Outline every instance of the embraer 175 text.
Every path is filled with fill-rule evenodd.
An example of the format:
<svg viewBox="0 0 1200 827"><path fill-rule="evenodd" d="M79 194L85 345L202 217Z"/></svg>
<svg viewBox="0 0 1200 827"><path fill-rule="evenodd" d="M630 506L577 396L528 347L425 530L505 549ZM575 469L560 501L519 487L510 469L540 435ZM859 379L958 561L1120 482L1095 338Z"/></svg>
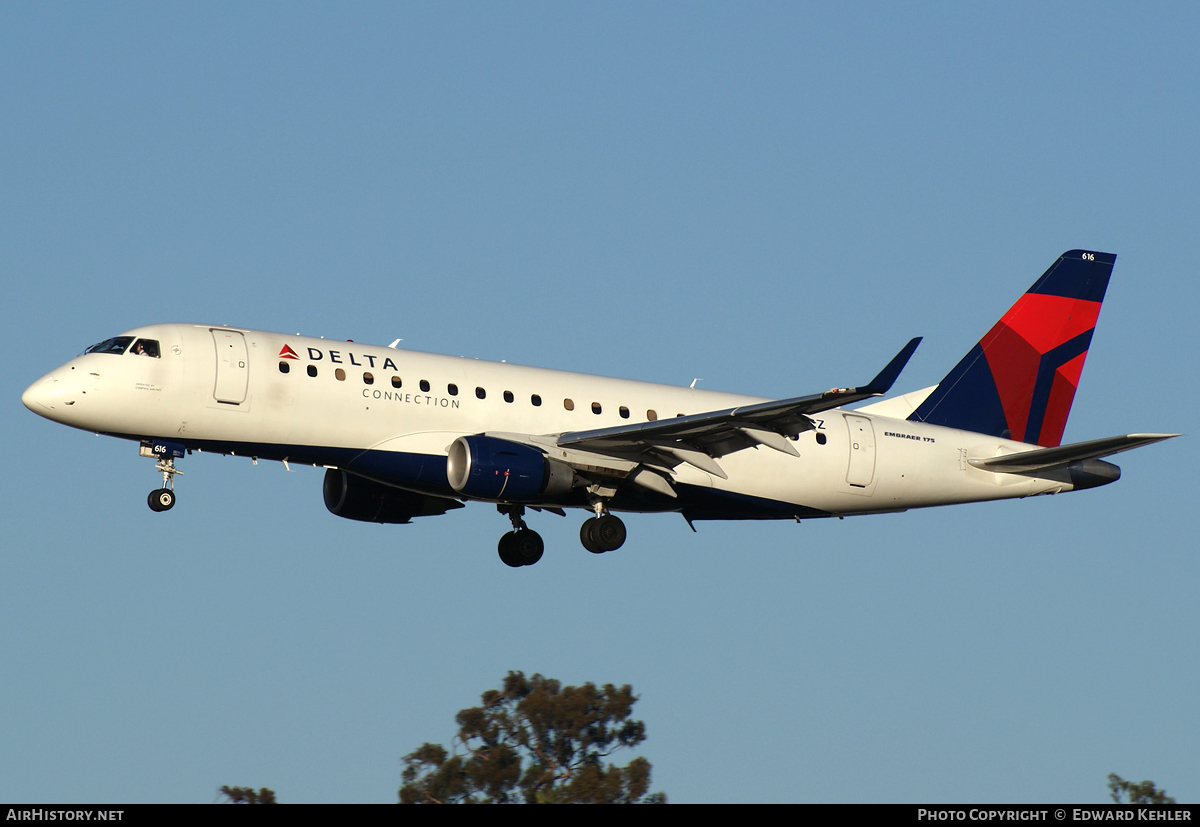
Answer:
<svg viewBox="0 0 1200 827"><path fill-rule="evenodd" d="M332 514L356 520L395 524L445 512L471 500L494 503L514 526L499 542L500 559L514 568L540 560L544 541L524 521L526 508L562 515L564 507L593 511L579 532L584 548L597 554L620 548L626 529L614 512L679 512L687 519L797 519L866 514L1086 489L1115 482L1121 471L1103 457L1175 435L1133 434L1059 445L1115 259L1112 254L1075 250L1063 254L936 386L847 411L846 405L887 393L921 340L913 339L866 385L776 401L744 396L407 351L384 347L206 325L170 324L142 327L99 343L31 385L21 399L32 412L72 427L137 441L142 455L155 458L164 484L148 496L151 510L172 509L177 459L195 450L324 466L324 502Z"/></svg>

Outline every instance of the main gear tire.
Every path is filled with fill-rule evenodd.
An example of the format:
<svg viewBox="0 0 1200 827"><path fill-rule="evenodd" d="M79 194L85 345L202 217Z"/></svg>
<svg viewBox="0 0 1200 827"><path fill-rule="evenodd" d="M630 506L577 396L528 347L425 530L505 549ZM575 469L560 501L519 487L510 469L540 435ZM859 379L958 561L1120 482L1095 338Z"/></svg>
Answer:
<svg viewBox="0 0 1200 827"><path fill-rule="evenodd" d="M544 542L539 533L530 529L521 529L515 532L515 537L512 544L513 556L520 561L520 565L533 565L540 560L544 552Z"/></svg>
<svg viewBox="0 0 1200 827"><path fill-rule="evenodd" d="M517 557L515 545L516 531L510 531L501 537L498 544L498 553L502 562L511 567L520 567L525 564Z"/></svg>
<svg viewBox="0 0 1200 827"><path fill-rule="evenodd" d="M588 519L581 525L580 534L580 539L582 544L586 550L594 554L600 554L605 551L597 545L593 532L597 519L594 517Z"/></svg>
<svg viewBox="0 0 1200 827"><path fill-rule="evenodd" d="M595 523L590 532L596 546L604 552L612 551L621 547L626 540L627 534L624 524L619 518L611 514L606 514L597 518Z"/></svg>

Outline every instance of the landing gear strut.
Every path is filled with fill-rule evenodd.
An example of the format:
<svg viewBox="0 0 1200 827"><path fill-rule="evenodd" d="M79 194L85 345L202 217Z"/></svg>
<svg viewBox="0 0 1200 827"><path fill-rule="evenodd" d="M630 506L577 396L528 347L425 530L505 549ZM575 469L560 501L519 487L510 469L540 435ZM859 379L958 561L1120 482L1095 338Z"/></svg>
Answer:
<svg viewBox="0 0 1200 827"><path fill-rule="evenodd" d="M161 488L151 491L148 497L148 504L151 510L158 512L166 511L172 508L177 500L173 490L173 476L184 473L175 467L174 457L158 458L156 469L163 475L163 484Z"/></svg>
<svg viewBox="0 0 1200 827"><path fill-rule="evenodd" d="M503 535L498 544L498 551L501 561L511 567L519 567L533 564L540 560L544 551L544 541L538 533L528 528L523 519L524 507L520 505L497 505L498 510L510 517L514 530Z"/></svg>
<svg viewBox="0 0 1200 827"><path fill-rule="evenodd" d="M595 554L616 550L622 546L627 536L626 528L621 520L608 512L602 501L597 501L594 506L597 516L586 520L581 527L580 538L585 549Z"/></svg>

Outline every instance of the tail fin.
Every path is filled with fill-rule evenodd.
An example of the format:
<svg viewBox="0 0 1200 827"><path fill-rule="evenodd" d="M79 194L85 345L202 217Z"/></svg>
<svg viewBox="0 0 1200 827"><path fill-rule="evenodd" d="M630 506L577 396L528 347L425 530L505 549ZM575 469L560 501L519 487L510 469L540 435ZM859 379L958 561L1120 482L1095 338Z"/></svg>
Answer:
<svg viewBox="0 0 1200 827"><path fill-rule="evenodd" d="M1009 310L943 380L908 419L991 435L1052 448L1060 443L1116 256L1098 252L1074 250L1064 253Z"/></svg>

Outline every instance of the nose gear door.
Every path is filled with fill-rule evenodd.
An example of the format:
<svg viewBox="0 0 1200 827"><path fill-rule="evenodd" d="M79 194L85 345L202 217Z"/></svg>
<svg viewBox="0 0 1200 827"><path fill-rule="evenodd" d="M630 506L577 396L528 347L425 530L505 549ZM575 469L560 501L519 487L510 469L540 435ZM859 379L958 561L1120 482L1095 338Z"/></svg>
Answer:
<svg viewBox="0 0 1200 827"><path fill-rule="evenodd" d="M216 378L214 390L214 397L218 402L237 405L245 401L248 382L248 356L244 335L237 331L211 329L216 352Z"/></svg>

